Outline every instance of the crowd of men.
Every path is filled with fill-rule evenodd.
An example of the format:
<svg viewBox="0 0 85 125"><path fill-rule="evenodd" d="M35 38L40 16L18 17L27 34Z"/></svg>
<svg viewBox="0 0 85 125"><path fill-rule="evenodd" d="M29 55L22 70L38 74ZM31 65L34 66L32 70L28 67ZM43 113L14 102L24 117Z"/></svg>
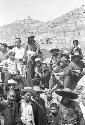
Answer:
<svg viewBox="0 0 85 125"><path fill-rule="evenodd" d="M73 43L73 47L67 51L67 50L60 49L56 48L50 50L50 52L52 56L49 60L43 59L42 54L40 48L36 46L34 38L34 36L30 36L32 37L28 37L28 39L27 43L23 46L20 38L16 38L15 40L15 44L16 45L8 47L6 43L2 44L1 43L0 62L1 81L0 86L0 125L85 125L85 87L84 83L85 75L85 65L83 60L83 56L81 48L78 46L79 44L78 40L74 40Z"/></svg>

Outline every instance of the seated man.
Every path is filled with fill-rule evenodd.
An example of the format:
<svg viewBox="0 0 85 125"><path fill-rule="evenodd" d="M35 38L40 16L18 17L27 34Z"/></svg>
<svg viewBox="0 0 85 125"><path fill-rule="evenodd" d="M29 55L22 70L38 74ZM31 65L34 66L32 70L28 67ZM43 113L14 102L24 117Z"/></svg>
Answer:
<svg viewBox="0 0 85 125"><path fill-rule="evenodd" d="M35 68L35 79L34 77L33 82L37 80L40 81L40 87L43 88L49 88L49 83L51 72L48 68L46 63L43 63L41 66L41 63L37 63L37 66Z"/></svg>
<svg viewBox="0 0 85 125"><path fill-rule="evenodd" d="M64 88L68 88L75 89L76 85L76 84L81 77L81 73L83 69L84 65L83 60L82 62L82 57L83 56L79 55L79 52L75 52L73 56L72 55L72 60L70 64L68 66L64 73L65 77L64 82Z"/></svg>
<svg viewBox="0 0 85 125"><path fill-rule="evenodd" d="M42 66L41 70L42 68L41 73L39 73L40 78L37 79L39 79L41 83L41 87L44 86L44 88L49 88L49 82L51 74L51 71L47 68L47 64L45 62L44 64L43 62Z"/></svg>
<svg viewBox="0 0 85 125"><path fill-rule="evenodd" d="M51 64L52 64L52 68L56 67L56 64L57 66L61 57L62 51L59 49L54 48L56 49L52 49L51 48L50 53L52 53Z"/></svg>
<svg viewBox="0 0 85 125"><path fill-rule="evenodd" d="M69 55L64 53L62 53L61 58L59 62L59 66L56 66L53 71L53 74L56 79L54 85L57 83L57 86L55 86L59 88L64 85L64 77L65 77L64 73L67 67L70 62L69 59Z"/></svg>
<svg viewBox="0 0 85 125"><path fill-rule="evenodd" d="M35 61L35 65L34 69L35 73L35 78L39 76L39 74L41 71L42 64L41 63L41 59L40 58L36 58Z"/></svg>

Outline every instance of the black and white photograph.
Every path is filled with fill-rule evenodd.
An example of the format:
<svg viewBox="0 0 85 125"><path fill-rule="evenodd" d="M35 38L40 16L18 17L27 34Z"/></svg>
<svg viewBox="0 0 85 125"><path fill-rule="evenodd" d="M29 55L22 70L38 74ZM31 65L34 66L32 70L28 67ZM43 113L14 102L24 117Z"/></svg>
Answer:
<svg viewBox="0 0 85 125"><path fill-rule="evenodd" d="M85 0L0 0L0 125L85 125Z"/></svg>

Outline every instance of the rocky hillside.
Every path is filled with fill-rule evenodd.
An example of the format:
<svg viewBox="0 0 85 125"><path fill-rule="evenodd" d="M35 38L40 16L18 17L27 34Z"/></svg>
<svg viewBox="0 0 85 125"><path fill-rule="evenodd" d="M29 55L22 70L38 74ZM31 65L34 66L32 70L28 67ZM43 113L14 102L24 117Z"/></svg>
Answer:
<svg viewBox="0 0 85 125"><path fill-rule="evenodd" d="M0 27L0 42L5 42L9 44L12 44L14 41L16 36L21 38L23 43L27 41L27 37L31 35L35 35L36 42L37 41L40 45L40 47L46 49L50 49L52 47L56 47L54 46L61 47L67 47L72 45L72 41L75 39L78 39L80 43L80 46L83 47L83 51L85 47L84 41L85 41L85 5L81 6L81 7L71 11L66 14L61 16L53 21L45 22L44 23L37 20L34 20L29 17L28 18L23 20L19 20L11 24L10 24Z"/></svg>

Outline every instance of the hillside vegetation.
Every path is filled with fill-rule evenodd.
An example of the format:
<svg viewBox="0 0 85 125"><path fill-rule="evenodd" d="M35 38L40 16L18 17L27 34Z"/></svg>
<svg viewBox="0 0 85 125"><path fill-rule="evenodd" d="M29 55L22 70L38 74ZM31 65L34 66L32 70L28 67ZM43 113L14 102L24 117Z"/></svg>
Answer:
<svg viewBox="0 0 85 125"><path fill-rule="evenodd" d="M23 43L27 41L27 37L31 35L35 35L35 38L38 43L39 43L40 47L45 49L49 49L56 46L59 47L70 47L72 45L72 41L75 39L78 39L80 43L80 47L81 46L83 51L84 51L85 45L85 12L85 5L81 6L81 7L71 11L66 14L59 17L58 18L51 21L45 22L44 23L37 20L34 20L29 17L27 19L15 21L14 23L2 26L1 28L0 26L0 42L5 42L9 44L13 44L14 40L15 42L15 37L19 37L21 38Z"/></svg>

